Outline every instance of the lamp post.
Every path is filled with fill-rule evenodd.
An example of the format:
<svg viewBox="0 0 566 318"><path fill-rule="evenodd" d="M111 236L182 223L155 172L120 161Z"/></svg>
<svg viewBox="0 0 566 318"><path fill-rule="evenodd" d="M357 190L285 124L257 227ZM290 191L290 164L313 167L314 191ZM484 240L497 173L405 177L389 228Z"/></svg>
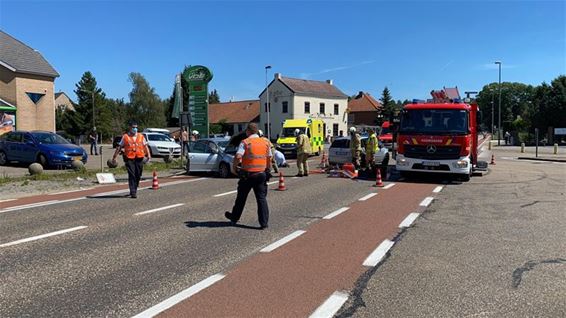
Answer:
<svg viewBox="0 0 566 318"><path fill-rule="evenodd" d="M500 139L501 135L501 68L502 62L500 61L495 61L495 64L497 64L499 69L499 82L498 86L499 92L498 111L498 146L500 146L501 138Z"/></svg>
<svg viewBox="0 0 566 318"><path fill-rule="evenodd" d="M87 93L91 93L92 99L92 115L93 113L92 121L92 125L94 129L95 127L95 106L94 89L93 91L84 89L79 89L79 90Z"/></svg>
<svg viewBox="0 0 566 318"><path fill-rule="evenodd" d="M271 136L270 132L271 128L270 121L270 100L269 95L268 76L268 70L272 68L270 65L266 65L268 66L265 66L265 77L266 93L267 121L267 137L270 141L271 140Z"/></svg>

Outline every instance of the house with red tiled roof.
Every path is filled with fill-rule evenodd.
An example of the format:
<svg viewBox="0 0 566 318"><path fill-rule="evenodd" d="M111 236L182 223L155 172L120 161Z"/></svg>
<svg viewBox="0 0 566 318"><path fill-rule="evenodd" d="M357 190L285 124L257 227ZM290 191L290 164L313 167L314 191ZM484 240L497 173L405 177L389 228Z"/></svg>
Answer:
<svg viewBox="0 0 566 318"><path fill-rule="evenodd" d="M271 127L271 138L274 140L281 131L283 123L287 119L321 119L324 123L324 128L325 135L338 136L341 132L346 132L347 124L346 107L347 109L348 96L335 86L332 80L321 81L284 77L280 73L276 73L273 80L268 86L269 90L264 89L260 95L261 106L260 113L260 128L267 132L268 113L267 110L267 101L269 96L270 111L269 112L269 120Z"/></svg>
<svg viewBox="0 0 566 318"><path fill-rule="evenodd" d="M217 124L224 123L229 125L228 132L231 136L245 130L248 123L253 122L258 123L260 115L260 104L259 100L246 100L242 101L237 101L209 104L209 124Z"/></svg>
<svg viewBox="0 0 566 318"><path fill-rule="evenodd" d="M382 104L378 101L368 93L360 91L356 96L348 102L348 126L376 126L376 119Z"/></svg>

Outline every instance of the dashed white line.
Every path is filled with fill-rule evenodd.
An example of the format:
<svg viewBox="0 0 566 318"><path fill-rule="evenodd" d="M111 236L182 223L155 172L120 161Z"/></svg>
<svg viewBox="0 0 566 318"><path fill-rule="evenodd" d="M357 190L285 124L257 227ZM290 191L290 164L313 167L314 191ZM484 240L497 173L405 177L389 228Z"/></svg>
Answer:
<svg viewBox="0 0 566 318"><path fill-rule="evenodd" d="M371 193L359 199L359 201L365 201L371 198L376 195L378 194L376 193Z"/></svg>
<svg viewBox="0 0 566 318"><path fill-rule="evenodd" d="M333 317L348 299L348 294L343 292L339 292L335 292L322 304L308 317L311 318L329 318Z"/></svg>
<svg viewBox="0 0 566 318"><path fill-rule="evenodd" d="M367 258L363 263L364 266L374 267L375 266L381 261L389 250L394 244L394 242L389 240L384 240Z"/></svg>
<svg viewBox="0 0 566 318"><path fill-rule="evenodd" d="M208 287L219 281L226 276L222 274L215 274L173 296L133 317L134 318L148 318L153 317L166 310L172 307L178 303L194 295Z"/></svg>
<svg viewBox="0 0 566 318"><path fill-rule="evenodd" d="M62 234L87 228L87 226L80 226L72 228L71 228L40 235L19 240L7 243L1 244L0 243L0 248L2 247L6 247L19 244L37 240L53 236Z"/></svg>
<svg viewBox="0 0 566 318"><path fill-rule="evenodd" d="M434 199L434 197L427 197L418 205L425 207L426 207L431 204L431 203Z"/></svg>
<svg viewBox="0 0 566 318"><path fill-rule="evenodd" d="M0 213L3 213L13 211L30 208L39 207L57 203L61 201L57 200L49 200L51 201L46 201L35 203L11 207L0 210Z"/></svg>
<svg viewBox="0 0 566 318"><path fill-rule="evenodd" d="M165 210L170 209L184 205L184 203L178 203L180 204L175 204L158 208L153 209L136 213L133 215L142 215L151 213Z"/></svg>
<svg viewBox="0 0 566 318"><path fill-rule="evenodd" d="M260 252L270 252L285 244L298 237L305 233L305 231L299 230L298 230L275 242L267 246L260 250Z"/></svg>
<svg viewBox="0 0 566 318"><path fill-rule="evenodd" d="M331 219L344 212L348 210L350 208L348 207L343 207L323 217L323 219Z"/></svg>
<svg viewBox="0 0 566 318"><path fill-rule="evenodd" d="M396 185L395 183L391 183L387 185L382 188L383 189L388 189Z"/></svg>
<svg viewBox="0 0 566 318"><path fill-rule="evenodd" d="M420 213L411 213L400 223L399 228L403 228L410 227L413 222L420 216Z"/></svg>
<svg viewBox="0 0 566 318"><path fill-rule="evenodd" d="M434 193L438 193L442 191L443 190L443 186L437 186L432 192Z"/></svg>
<svg viewBox="0 0 566 318"><path fill-rule="evenodd" d="M276 181L272 181L267 183L269 185L271 185L279 182L277 179Z"/></svg>
<svg viewBox="0 0 566 318"><path fill-rule="evenodd" d="M236 190L231 191L227 192L214 195L213 197L219 197L235 193L238 191Z"/></svg>
<svg viewBox="0 0 566 318"><path fill-rule="evenodd" d="M175 181L170 182L166 182L160 185L160 187L164 187L181 184L195 182L208 179L210 178L203 177L201 178L192 179Z"/></svg>

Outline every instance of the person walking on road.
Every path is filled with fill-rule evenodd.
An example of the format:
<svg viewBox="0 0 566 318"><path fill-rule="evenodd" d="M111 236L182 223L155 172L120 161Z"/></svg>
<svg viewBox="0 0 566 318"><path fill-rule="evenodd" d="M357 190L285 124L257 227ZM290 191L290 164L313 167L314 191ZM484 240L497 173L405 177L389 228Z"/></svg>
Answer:
<svg viewBox="0 0 566 318"><path fill-rule="evenodd" d="M130 198L137 198L137 192L143 171L143 165L151 160L151 154L147 146L147 142L142 134L138 132L138 124L134 121L129 121L129 131L123 135L121 140L113 156L112 161L115 162L118 155L123 148L124 153L123 158L128 174L128 179L130 194Z"/></svg>
<svg viewBox="0 0 566 318"><path fill-rule="evenodd" d="M98 155L97 144L97 140L98 138L96 130L96 126L95 128L94 126L89 135L90 149L90 155L93 155L93 148L94 150L94 155Z"/></svg>
<svg viewBox="0 0 566 318"><path fill-rule="evenodd" d="M296 128L295 132L297 148L297 158L298 174L295 176L301 177L308 176L309 171L307 162L308 158L311 153L311 147L309 139L307 135L303 132Z"/></svg>
<svg viewBox="0 0 566 318"><path fill-rule="evenodd" d="M267 142L270 146L272 157L271 163L273 170L275 173L279 173L278 165L275 160L275 151L276 151L274 146L268 138L264 136L262 130L258 130L258 135Z"/></svg>
<svg viewBox="0 0 566 318"><path fill-rule="evenodd" d="M368 128L369 137L366 144L366 168L369 170L373 171L374 165L374 156L378 151L379 150L378 145L378 139L373 129L371 127L369 130Z"/></svg>
<svg viewBox="0 0 566 318"><path fill-rule="evenodd" d="M231 212L225 212L225 216L232 224L236 224L239 220L242 214L250 190L253 189L256 198L258 218L259 223L262 230L268 227L269 211L267 200L267 183L271 177L270 169L272 153L268 143L264 139L259 137L257 124L253 123L249 123L246 129L247 138L241 142L234 157L232 167L232 172L239 176L239 180L237 190L237 197Z"/></svg>
<svg viewBox="0 0 566 318"><path fill-rule="evenodd" d="M361 143L361 136L356 132L356 128L351 126L350 131L350 138L351 136L350 144L350 148L352 156L352 162L354 165L357 171L360 167L361 154L362 150Z"/></svg>

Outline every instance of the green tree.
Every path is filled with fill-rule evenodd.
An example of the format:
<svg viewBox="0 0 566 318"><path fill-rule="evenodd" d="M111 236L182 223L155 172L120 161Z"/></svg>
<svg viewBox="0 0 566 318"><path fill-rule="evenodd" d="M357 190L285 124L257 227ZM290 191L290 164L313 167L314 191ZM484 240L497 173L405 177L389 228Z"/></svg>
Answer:
<svg viewBox="0 0 566 318"><path fill-rule="evenodd" d="M380 111L383 116L383 121L389 120L391 119L394 113L398 111L401 107L396 103L392 97L388 88L386 86L382 92L382 95L380 99L381 105L381 109Z"/></svg>
<svg viewBox="0 0 566 318"><path fill-rule="evenodd" d="M112 115L110 121L111 128L110 130L110 134L112 137L122 135L127 129L127 123L129 118L128 109L128 104L122 99L108 99L107 104Z"/></svg>
<svg viewBox="0 0 566 318"><path fill-rule="evenodd" d="M79 82L75 86L76 88L74 92L77 96L77 102L73 116L73 120L70 120L71 130L79 133L76 134L87 134L93 127L93 115L94 117L94 125L97 126L97 130L103 135L108 133L110 128L108 121L110 117L106 103L105 93L97 85L97 81L91 72L87 71L82 76ZM94 91L94 102L93 99L93 93Z"/></svg>
<svg viewBox="0 0 566 318"><path fill-rule="evenodd" d="M218 93L216 89L215 89L210 92L208 98L209 100L209 104L218 103L220 103L220 98Z"/></svg>
<svg viewBox="0 0 566 318"><path fill-rule="evenodd" d="M129 95L130 100L129 111L130 118L135 118L140 126L145 127L164 127L166 124L165 112L164 111L165 105L156 93L154 88L150 86L146 79L139 73L133 72L129 74L129 80L132 84L133 88Z"/></svg>

